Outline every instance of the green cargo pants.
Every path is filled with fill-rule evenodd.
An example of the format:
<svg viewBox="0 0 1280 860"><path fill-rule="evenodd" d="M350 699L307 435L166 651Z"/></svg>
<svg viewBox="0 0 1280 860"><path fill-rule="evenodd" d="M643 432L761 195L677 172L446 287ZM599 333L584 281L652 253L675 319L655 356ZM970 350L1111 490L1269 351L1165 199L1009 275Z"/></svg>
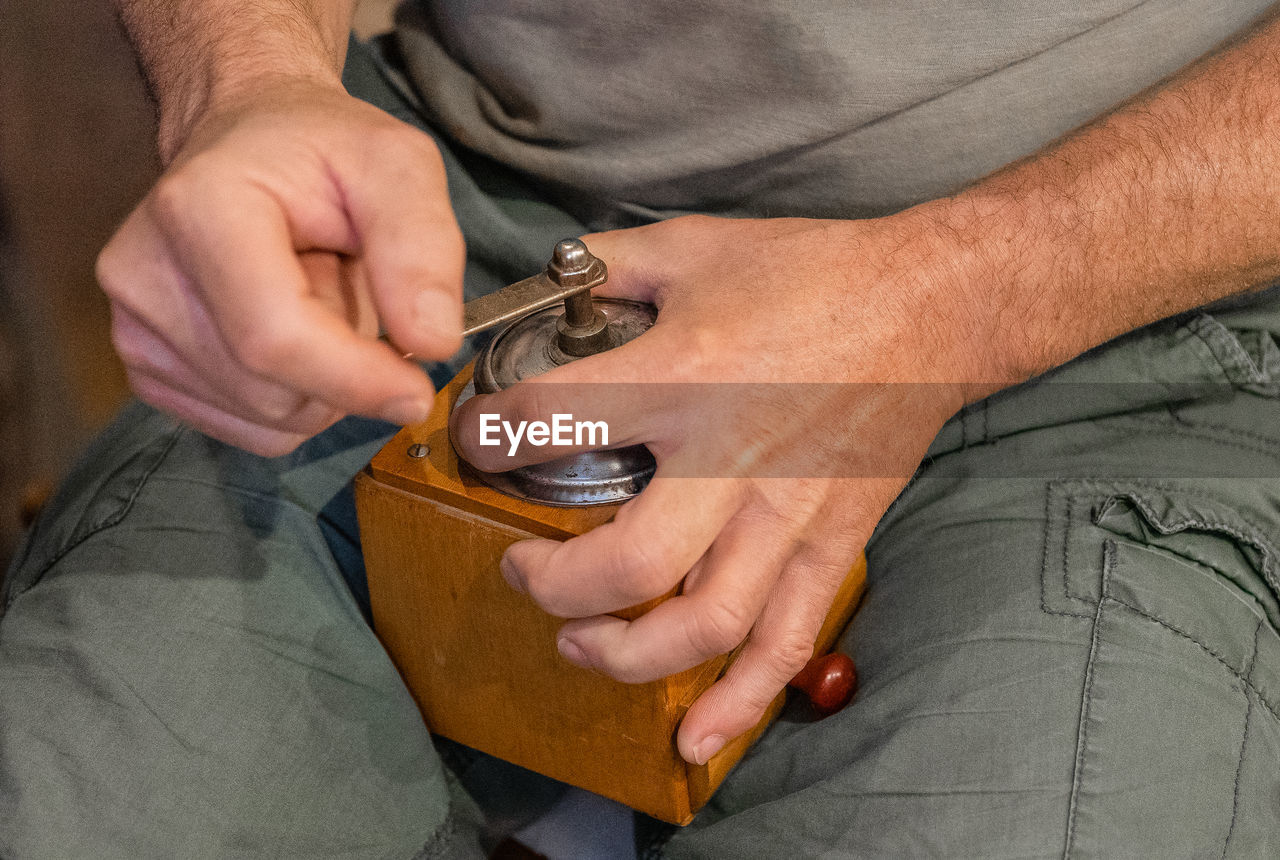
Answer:
<svg viewBox="0 0 1280 860"><path fill-rule="evenodd" d="M1277 856L1280 848L1280 640L1280 292L1273 290L1232 306L1164 322L1107 345L1036 382L967 408L949 423L869 546L869 592L842 644L857 660L862 688L850 708L822 722L779 721L691 826L673 834L646 826L644 850L676 857L889 856ZM141 405L131 405L91 448L48 507L6 579L0 628L0 858L478 857L483 785L468 793L441 760L409 696L369 627L349 480L393 431L378 422L348 419L283 459L263 460L206 439ZM552 241L585 229L497 166L446 150L455 205L469 244L469 297L540 268ZM357 49L347 68L352 90L409 121L422 122ZM438 383L455 369L433 368Z"/></svg>

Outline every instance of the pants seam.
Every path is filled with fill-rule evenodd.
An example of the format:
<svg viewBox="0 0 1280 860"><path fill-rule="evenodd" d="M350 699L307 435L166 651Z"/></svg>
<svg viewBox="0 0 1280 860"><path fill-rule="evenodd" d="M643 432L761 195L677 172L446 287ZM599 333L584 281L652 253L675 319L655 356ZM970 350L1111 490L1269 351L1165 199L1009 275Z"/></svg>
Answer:
<svg viewBox="0 0 1280 860"><path fill-rule="evenodd" d="M1246 752L1253 707L1253 699L1249 694L1248 681L1243 692L1246 702L1246 712L1240 748L1240 755L1233 783L1233 796L1232 813L1222 853L1223 860L1225 860L1237 820L1239 811L1240 783ZM1259 619L1253 638L1253 647L1246 673L1247 678L1251 679L1257 658L1259 637L1263 621Z"/></svg>
<svg viewBox="0 0 1280 860"><path fill-rule="evenodd" d="M447 842L457 833L457 823L451 810L446 813L446 817L417 852L412 856L411 860L435 860L446 856L449 849Z"/></svg>
<svg viewBox="0 0 1280 860"><path fill-rule="evenodd" d="M1185 428L1189 425L1184 424L1176 427L1170 427L1163 424L1156 427L1140 426L1127 428L1126 432L1148 435L1165 435L1174 434L1271 457L1276 456L1276 444L1267 440L1268 444L1253 444L1239 440L1225 439L1213 434L1196 432ZM1125 416L1121 419L1133 424L1147 423L1132 416Z"/></svg>
<svg viewBox="0 0 1280 860"><path fill-rule="evenodd" d="M1273 453L1280 451L1280 440L1264 434L1222 424L1187 420L1179 415L1173 413L1174 426L1168 429L1172 432L1184 435L1195 435L1202 438L1204 434L1195 431L1211 431L1250 440L1269 449ZM1144 416L1132 415L1127 418L1134 422L1163 427L1168 427L1162 419Z"/></svg>
<svg viewBox="0 0 1280 860"><path fill-rule="evenodd" d="M38 584L49 570L88 539L121 523L132 509L142 491L152 476L162 465L182 435L183 429L179 427L171 431L168 439L159 454L145 469L126 500L118 509L77 536L59 549L43 562L36 574L29 579L20 590L15 590L5 605L6 610L14 604L20 597Z"/></svg>
<svg viewBox="0 0 1280 860"><path fill-rule="evenodd" d="M1065 512L1064 521L1062 556L1062 577L1064 598L1090 607L1094 604L1095 600L1089 593L1076 593L1072 591L1071 562L1071 549L1073 529L1080 523L1076 511L1077 505L1083 502L1089 501L1088 497L1073 493L1067 493L1064 497ZM1086 615L1092 615L1086 611ZM1105 588L1100 589L1105 592Z"/></svg>
<svg viewBox="0 0 1280 860"><path fill-rule="evenodd" d="M1159 489L1171 492L1187 492L1187 487L1169 479L1137 477L1133 478L1115 477L1082 477L1063 480L1062 484L1075 484L1094 487L1101 489L1110 489L1123 486L1134 486ZM1222 502L1230 501L1210 491L1201 492L1199 488L1195 488L1197 493L1211 499Z"/></svg>
<svg viewBox="0 0 1280 860"><path fill-rule="evenodd" d="M1070 549L1072 529L1074 524L1073 510L1076 496L1068 493L1065 499L1065 511L1062 546L1063 593L1065 598L1071 599L1077 596L1071 593L1069 578L1070 564Z"/></svg>
<svg viewBox="0 0 1280 860"><path fill-rule="evenodd" d="M267 502L294 510L308 517L319 517L319 512L309 509L284 492L274 494L206 479L165 475L156 477L155 481L172 485L195 487L212 490L245 499Z"/></svg>
<svg viewBox="0 0 1280 860"><path fill-rule="evenodd" d="M1280 723L1280 712L1270 704L1261 691L1251 680L1252 667L1248 678L1235 668L1218 652L1192 635L1153 615L1124 601L1107 595L1104 599L1116 604L1151 622L1160 626L1173 633L1194 643L1221 664L1249 690L1257 696L1262 707L1275 719Z"/></svg>
<svg viewBox="0 0 1280 860"><path fill-rule="evenodd" d="M1077 738L1077 746L1069 805L1063 857L1069 858L1072 852L1076 830L1076 824L1079 807L1079 794L1083 778L1084 760L1087 744L1089 711L1091 706L1095 664L1098 650L1100 620L1104 599L1099 599L1093 618L1089 653L1086 665ZM1114 543L1108 540L1104 545L1103 592L1105 596L1107 580L1114 560Z"/></svg>
<svg viewBox="0 0 1280 860"><path fill-rule="evenodd" d="M1241 761L1237 769L1232 821L1227 838L1229 844L1238 805L1239 780L1252 712L1252 698L1247 694L1252 693L1263 708L1276 720L1280 722L1280 715L1252 681L1258 647L1257 643L1263 626L1263 620L1259 619L1254 632L1254 646L1247 666L1238 671L1222 654L1192 635L1138 607L1108 594L1108 586L1115 562L1116 543L1108 539L1104 545L1104 557L1102 595L1098 603L1086 666L1086 678L1082 696L1081 713L1070 801L1064 858L1071 856L1077 831L1079 800L1088 735L1088 719L1091 706L1102 608L1108 602L1124 608L1144 619L1194 643L1240 681L1245 688L1247 703L1245 728L1241 746Z"/></svg>

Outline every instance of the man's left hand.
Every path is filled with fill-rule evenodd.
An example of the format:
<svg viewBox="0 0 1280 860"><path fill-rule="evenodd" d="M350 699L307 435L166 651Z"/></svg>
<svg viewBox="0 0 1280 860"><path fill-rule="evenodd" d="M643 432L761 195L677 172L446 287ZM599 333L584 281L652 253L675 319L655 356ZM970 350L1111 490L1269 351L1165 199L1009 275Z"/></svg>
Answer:
<svg viewBox="0 0 1280 860"><path fill-rule="evenodd" d="M623 347L577 361L500 393L471 399L455 414L454 431L466 459L484 470L497 471L565 455L579 449L523 446L517 453L478 444L480 413L497 413L514 424L565 413L609 423L611 447L645 443L658 461L656 476L640 495L622 507L612 522L564 543L536 539L511 546L501 565L508 581L554 615L571 619L559 632L558 647L567 660L627 682L654 681L744 645L729 671L691 707L678 733L679 752L688 760L702 764L728 740L748 730L806 661L833 599L882 513L902 488L940 427L964 402L972 382L992 375L983 364L987 308L957 302L958 255L940 246L921 256L920 230L910 214L880 221L734 220L694 217L586 237L587 246L610 265L611 279L598 293L653 302L660 311L655 327ZM606 614L667 594L683 582L678 594L632 622Z"/></svg>

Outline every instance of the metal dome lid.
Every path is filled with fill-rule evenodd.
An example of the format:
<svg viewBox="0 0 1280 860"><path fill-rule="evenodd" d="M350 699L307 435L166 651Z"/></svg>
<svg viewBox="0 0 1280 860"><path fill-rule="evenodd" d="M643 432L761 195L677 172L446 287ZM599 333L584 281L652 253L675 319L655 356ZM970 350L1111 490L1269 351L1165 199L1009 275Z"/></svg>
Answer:
<svg viewBox="0 0 1280 860"><path fill-rule="evenodd" d="M566 327L564 323L565 311L562 306L554 306L530 314L512 323L494 337L477 359L474 376L477 392L491 393L508 388L520 382L576 360L583 356L569 354L564 350L559 330ZM652 305L631 300L606 298L593 300L593 309L603 320L600 352L617 347L635 338L651 327L656 319L656 311Z"/></svg>

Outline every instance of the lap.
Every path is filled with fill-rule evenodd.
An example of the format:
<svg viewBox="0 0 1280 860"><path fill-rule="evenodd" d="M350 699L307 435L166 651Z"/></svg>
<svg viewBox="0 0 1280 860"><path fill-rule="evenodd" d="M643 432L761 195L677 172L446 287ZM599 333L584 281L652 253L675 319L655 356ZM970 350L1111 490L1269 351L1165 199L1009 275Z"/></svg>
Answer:
<svg viewBox="0 0 1280 860"><path fill-rule="evenodd" d="M887 516L870 550L871 587L843 646L856 656L863 686L853 707L821 723L780 722L734 773L698 821L666 845L670 856L833 852L853 854L1095 854L1122 845L1186 853L1255 853L1271 839L1280 665L1272 546L1278 502L1271 474L1280 444L1248 429L1277 407L1273 399L1235 392L1229 402L1188 403L1177 417L1130 414L973 440L937 454ZM177 844L284 853L411 857L440 832L460 851L451 805L468 825L468 803L452 793L411 700L365 624L321 529L322 511L385 437L386 427L349 421L285 461L260 461L177 428L143 407L134 407L88 456L15 569L0 632L0 799L14 856L41 856L40 838L51 856L160 856Z"/></svg>
<svg viewBox="0 0 1280 860"><path fill-rule="evenodd" d="M972 408L952 422L922 470L886 517L868 550L870 588L841 646L856 657L860 691L846 711L819 723L780 722L734 772L699 820L667 842L667 856L934 856L1256 855L1275 852L1280 832L1266 809L1280 787L1274 764L1280 751L1280 647L1275 542L1280 541L1280 404L1267 374L1232 380L1213 353L1234 354L1229 340L1275 348L1266 330L1230 331L1221 326L1187 346L1186 335L1204 322L1193 317L1086 359L1060 378ZM1150 385L1148 359L1163 354L1173 364L1187 400L1175 402L1166 384ZM1103 382L1106 365L1127 370ZM1064 419L1063 397L1076 417Z"/></svg>

